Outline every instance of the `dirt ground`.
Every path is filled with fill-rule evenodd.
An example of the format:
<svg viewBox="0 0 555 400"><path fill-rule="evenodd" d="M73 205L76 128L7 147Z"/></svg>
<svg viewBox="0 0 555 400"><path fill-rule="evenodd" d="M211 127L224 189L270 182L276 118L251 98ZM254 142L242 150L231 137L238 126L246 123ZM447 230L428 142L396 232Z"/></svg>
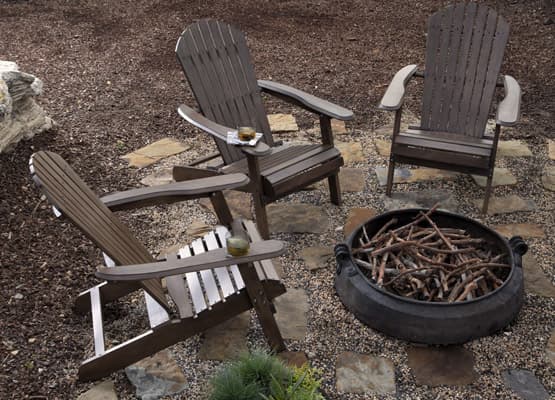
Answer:
<svg viewBox="0 0 555 400"><path fill-rule="evenodd" d="M46 202L39 202L39 195L28 175L28 159L34 151L46 149L60 153L99 194L138 186L137 174L119 156L166 136L178 138L199 134L179 119L175 109L180 103L195 104L173 52L176 41L184 27L201 18L216 18L233 24L246 33L259 79L270 79L289 84L354 110L354 127L368 131L384 122L384 115L375 108L395 70L410 63L423 63L427 16L450 2L429 0L405 1L338 0L286 1L246 0L222 1L204 0L130 1L88 0L12 1L0 0L0 59L18 62L20 69L44 80L44 94L38 101L58 125L57 129L20 143L13 152L0 157L0 398L31 398L38 399L75 398L85 388L74 379L90 333L82 318L72 315L71 304L77 293L95 284L94 267L100 262L98 251L69 224L55 220ZM523 89L520 138L555 137L552 128L555 114L554 99L555 57L553 13L545 1L489 1L511 23L511 33L502 71L517 78ZM133 390L120 373L117 392L130 394ZM408 107L417 110L417 89L408 98ZM295 114L302 127L310 123L305 113ZM280 103L271 103L269 112L289 109Z"/></svg>

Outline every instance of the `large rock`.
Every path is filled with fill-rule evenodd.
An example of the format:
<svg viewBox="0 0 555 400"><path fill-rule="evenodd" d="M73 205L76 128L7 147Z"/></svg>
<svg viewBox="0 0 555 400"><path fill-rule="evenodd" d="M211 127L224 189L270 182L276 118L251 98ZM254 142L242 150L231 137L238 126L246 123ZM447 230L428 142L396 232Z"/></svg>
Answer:
<svg viewBox="0 0 555 400"><path fill-rule="evenodd" d="M151 400L177 393L185 389L186 385L186 379L177 363L171 355L169 350L163 350L151 357L146 358L126 368L125 372L128 378L135 387L137 397L143 400Z"/></svg>
<svg viewBox="0 0 555 400"><path fill-rule="evenodd" d="M36 104L34 98L42 93L42 81L34 76L23 72L20 72L16 63L5 61L0 61L0 153L11 150L20 140L32 138L36 134L51 129L55 123L48 117L40 106Z"/></svg>

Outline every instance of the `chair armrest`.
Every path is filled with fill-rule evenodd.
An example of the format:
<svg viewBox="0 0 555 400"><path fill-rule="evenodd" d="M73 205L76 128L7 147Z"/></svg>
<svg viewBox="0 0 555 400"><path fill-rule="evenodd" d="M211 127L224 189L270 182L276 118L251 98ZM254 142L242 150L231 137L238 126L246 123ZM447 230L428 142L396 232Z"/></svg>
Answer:
<svg viewBox="0 0 555 400"><path fill-rule="evenodd" d="M222 248L208 251L191 257L142 264L132 265L118 266L110 268L106 267L99 267L96 276L109 281L136 281L157 278L221 267L247 263L277 257L285 252L285 246L284 242L276 240L270 240L252 243L248 254L244 256L234 257L228 255L226 249Z"/></svg>
<svg viewBox="0 0 555 400"><path fill-rule="evenodd" d="M220 140L227 141L227 132L234 129L216 123L207 118L186 105L183 104L178 107L178 114L184 119L193 125L202 130L210 134Z"/></svg>
<svg viewBox="0 0 555 400"><path fill-rule="evenodd" d="M280 83L264 80L258 80L258 87L264 92L284 100L288 102L299 106L313 113L326 115L328 117L346 121L353 119L353 112L347 109L334 104L302 91Z"/></svg>
<svg viewBox="0 0 555 400"><path fill-rule="evenodd" d="M114 193L101 198L102 202L114 211L134 208L165 203L169 203L208 196L212 193L226 189L231 189L244 186L249 183L249 179L246 175L239 173L210 177L143 188L134 189L126 191Z"/></svg>
<svg viewBox="0 0 555 400"><path fill-rule="evenodd" d="M178 112L181 117L198 128L227 143L227 132L234 130L234 128L230 128L219 124L207 118L186 105L183 104L178 107ZM271 153L271 148L266 144L259 141L256 146L252 147L242 146L237 146L244 152L256 156L261 156Z"/></svg>
<svg viewBox="0 0 555 400"><path fill-rule="evenodd" d="M417 65L412 64L404 67L396 73L388 87L378 107L379 109L391 111L397 110L402 106L404 98L406 86L408 82L417 71Z"/></svg>
<svg viewBox="0 0 555 400"><path fill-rule="evenodd" d="M517 81L511 75L504 75L503 80L505 92L506 94L503 100L499 104L496 117L496 123L503 126L511 126L515 125L519 118L520 108L521 90Z"/></svg>

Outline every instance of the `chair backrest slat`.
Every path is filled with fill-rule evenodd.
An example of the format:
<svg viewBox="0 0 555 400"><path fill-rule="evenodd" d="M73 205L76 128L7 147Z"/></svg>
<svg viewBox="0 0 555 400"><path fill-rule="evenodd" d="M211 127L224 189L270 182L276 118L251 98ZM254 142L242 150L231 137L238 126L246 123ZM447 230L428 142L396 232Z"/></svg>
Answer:
<svg viewBox="0 0 555 400"><path fill-rule="evenodd" d="M504 50L508 37L509 28L507 22L493 10L484 5L473 3L459 3L437 12L430 17L427 42L424 89L422 104L422 129L448 132L477 137L483 135L501 65Z"/></svg>
<svg viewBox="0 0 555 400"><path fill-rule="evenodd" d="M129 265L150 262L154 260L148 251L134 236L127 228L100 200L60 156L50 152L42 151L34 154L31 159L31 167L33 178L52 204L67 217L106 254L118 265ZM153 279L141 282L146 291L154 297L165 308L169 308L160 280Z"/></svg>
<svg viewBox="0 0 555 400"><path fill-rule="evenodd" d="M273 141L269 125L244 35L239 31L229 25L214 20L202 20L188 27L182 34L177 44L176 52L192 90L203 114L208 118L220 124L233 128L240 126L254 126L258 132L264 133L264 141L272 147ZM244 157L243 153L221 140L215 141L226 165Z"/></svg>

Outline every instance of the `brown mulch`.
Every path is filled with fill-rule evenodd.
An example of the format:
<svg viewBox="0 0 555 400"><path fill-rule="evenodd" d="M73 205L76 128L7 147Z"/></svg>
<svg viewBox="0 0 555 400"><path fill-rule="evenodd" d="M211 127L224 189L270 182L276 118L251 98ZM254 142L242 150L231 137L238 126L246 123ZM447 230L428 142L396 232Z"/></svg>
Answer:
<svg viewBox="0 0 555 400"><path fill-rule="evenodd" d="M100 256L90 242L65 222L55 220L47 203L41 202L28 174L28 158L34 151L46 149L60 153L99 194L138 186L136 171L128 168L120 156L166 135L177 138L199 134L181 121L174 110L182 102L194 104L173 51L177 37L186 25L198 19L210 17L225 20L246 32L258 77L287 83L355 110L355 128L368 129L380 125L385 116L374 109L394 72L408 63L423 63L427 16L450 2L427 0L409 2L357 0L268 1L252 0L226 1L99 1L0 1L0 59L18 62L19 68L44 80L44 94L38 101L58 125L58 129L20 143L12 153L0 155L0 336L0 398L75 398L85 388L75 380L77 366L83 358L84 343L90 341L85 319L72 315L71 304L77 294L97 282L92 273ZM519 127L522 137L553 137L555 69L553 39L555 27L543 1L490 1L508 19L512 30L503 71L518 78L523 90L522 122ZM117 392L130 395L133 388L120 378ZM287 110L281 103L270 102L270 111ZM308 124L306 114L295 114L301 125ZM409 108L417 109L415 94L408 99Z"/></svg>

